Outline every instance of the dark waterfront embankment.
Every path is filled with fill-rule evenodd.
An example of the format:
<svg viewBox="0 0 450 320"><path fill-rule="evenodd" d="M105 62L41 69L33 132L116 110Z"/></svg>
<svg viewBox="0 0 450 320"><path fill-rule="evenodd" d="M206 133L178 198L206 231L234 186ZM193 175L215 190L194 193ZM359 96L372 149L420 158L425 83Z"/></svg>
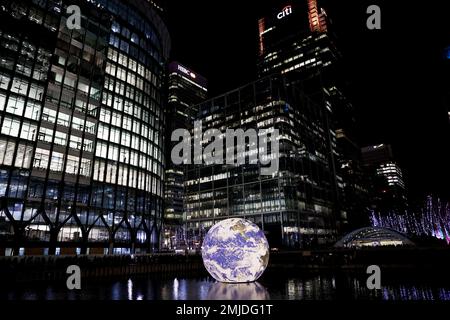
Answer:
<svg viewBox="0 0 450 320"><path fill-rule="evenodd" d="M416 247L374 247L376 248L352 249L341 249L288 252L280 252L271 255L269 265L271 269L279 269L287 271L291 269L316 270L358 270L356 271L366 270L367 266L376 265L383 269L404 269L431 270L435 272L448 271L450 267L450 247L431 247L426 248Z"/></svg>
<svg viewBox="0 0 450 320"><path fill-rule="evenodd" d="M153 255L92 255L88 256L84 255L74 256L34 256L12 257L0 257L0 278L3 283L14 283L64 281L68 278L67 269L70 265L76 265L80 267L82 279L103 279L153 274L160 275L182 275L189 276L196 275L204 269L201 256L193 255L151 254Z"/></svg>
<svg viewBox="0 0 450 320"><path fill-rule="evenodd" d="M66 256L34 256L12 257L0 257L0 281L4 284L12 284L34 282L40 282L65 281L68 276L66 272L68 266L75 265L80 267L83 279L105 279L123 277L153 275L160 277L185 276L202 276L206 274L200 255L151 254L152 255ZM404 270L409 272L442 274L450 269L450 248L419 248L371 248L356 250L342 249L303 251L272 252L270 256L269 265L266 273L271 274L283 273L290 274L295 274L299 272L347 272L364 273L368 265L378 265L383 270Z"/></svg>

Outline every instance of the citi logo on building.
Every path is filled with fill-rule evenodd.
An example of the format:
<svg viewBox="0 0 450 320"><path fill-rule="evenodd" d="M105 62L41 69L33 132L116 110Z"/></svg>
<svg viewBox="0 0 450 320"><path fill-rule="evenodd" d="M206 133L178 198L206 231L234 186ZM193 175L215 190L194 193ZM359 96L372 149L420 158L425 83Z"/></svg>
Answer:
<svg viewBox="0 0 450 320"><path fill-rule="evenodd" d="M282 11L277 14L277 18L280 19L282 19L291 14L292 14L293 10L292 11L292 7L293 6L290 5L286 6L286 7L282 9Z"/></svg>

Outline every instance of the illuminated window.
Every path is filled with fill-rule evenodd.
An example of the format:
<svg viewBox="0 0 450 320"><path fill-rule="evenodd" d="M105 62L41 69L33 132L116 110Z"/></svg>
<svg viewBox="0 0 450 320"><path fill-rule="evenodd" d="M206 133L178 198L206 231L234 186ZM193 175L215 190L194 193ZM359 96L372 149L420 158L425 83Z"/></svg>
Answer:
<svg viewBox="0 0 450 320"><path fill-rule="evenodd" d="M82 146L82 138L77 136L72 135L70 136L69 147L73 149L81 150Z"/></svg>
<svg viewBox="0 0 450 320"><path fill-rule="evenodd" d="M110 131L110 136L109 141L111 141L118 144L120 143L120 130L113 128L111 128Z"/></svg>
<svg viewBox="0 0 450 320"><path fill-rule="evenodd" d="M68 174L72 174L76 175L78 172L78 168L79 158L74 156L68 155L67 160L66 171L64 171Z"/></svg>
<svg viewBox="0 0 450 320"><path fill-rule="evenodd" d="M123 119L123 125L122 127L126 130L132 131L131 130L132 122L131 118L127 117L128 116L124 116Z"/></svg>
<svg viewBox="0 0 450 320"><path fill-rule="evenodd" d="M108 151L108 159L114 161L118 161L119 152L119 148L115 146L111 146L110 144Z"/></svg>
<svg viewBox="0 0 450 320"><path fill-rule="evenodd" d="M93 151L93 147L94 145L93 141L86 139L85 139L83 143L83 150L88 152L92 152Z"/></svg>
<svg viewBox="0 0 450 320"><path fill-rule="evenodd" d="M21 95L26 95L28 88L28 82L25 81L19 78L14 78L13 83L10 91Z"/></svg>
<svg viewBox="0 0 450 320"><path fill-rule="evenodd" d="M123 105L123 99L119 98L115 98L113 102L113 108L119 111L122 111Z"/></svg>
<svg viewBox="0 0 450 320"><path fill-rule="evenodd" d="M84 125L84 120L81 119L76 117L73 117L72 122L72 128L78 130L83 131Z"/></svg>
<svg viewBox="0 0 450 320"><path fill-rule="evenodd" d="M81 160L80 171L80 175L86 176L90 176L91 164L91 160L83 158Z"/></svg>
<svg viewBox="0 0 450 320"><path fill-rule="evenodd" d="M125 148L121 148L120 153L120 157L119 161L123 163L129 163L129 158L130 158L129 154L129 150Z"/></svg>
<svg viewBox="0 0 450 320"><path fill-rule="evenodd" d="M35 84L31 84L30 90L28 96L29 97L36 100L41 101L43 100L43 96L44 88Z"/></svg>
<svg viewBox="0 0 450 320"><path fill-rule="evenodd" d="M22 125L22 129L20 133L20 138L28 140L35 141L36 138L37 126L32 124L28 122L24 122Z"/></svg>
<svg viewBox="0 0 450 320"><path fill-rule="evenodd" d="M106 165L104 161L100 161L96 160L95 162L94 169L94 175L93 179L99 181L103 182L104 181L104 177L105 169Z"/></svg>
<svg viewBox="0 0 450 320"><path fill-rule="evenodd" d="M96 148L96 156L99 157L106 158L107 156L107 144L105 143L98 142Z"/></svg>
<svg viewBox="0 0 450 320"><path fill-rule="evenodd" d="M29 169L31 165L32 156L33 148L32 146L21 144L19 144L17 152L17 155L15 159L15 166L21 168Z"/></svg>
<svg viewBox="0 0 450 320"><path fill-rule="evenodd" d="M108 162L107 166L106 177L106 182L109 183L116 183L117 173L117 165L111 162Z"/></svg>
<svg viewBox="0 0 450 320"><path fill-rule="evenodd" d="M0 88L6 90L8 89L9 84L11 80L12 79L8 76L10 75L0 73ZM2 62L3 64L3 61Z"/></svg>
<svg viewBox="0 0 450 320"><path fill-rule="evenodd" d="M105 140L109 140L109 128L106 126L100 123L97 135L98 138Z"/></svg>
<svg viewBox="0 0 450 320"><path fill-rule="evenodd" d="M7 135L15 137L18 137L19 133L20 122L11 118L7 117L5 117L4 120L3 125L1 129L1 133Z"/></svg>
<svg viewBox="0 0 450 320"><path fill-rule="evenodd" d="M58 115L57 124L63 126L68 127L70 123L70 116L68 114L62 113L60 112Z"/></svg>
<svg viewBox="0 0 450 320"><path fill-rule="evenodd" d="M131 134L126 132L123 132L121 138L121 144L124 146L130 147L131 145Z"/></svg>
<svg viewBox="0 0 450 320"><path fill-rule="evenodd" d="M41 109L41 107L39 104L29 101L26 106L25 111L24 117L34 120L39 120L40 113Z"/></svg>
<svg viewBox="0 0 450 320"><path fill-rule="evenodd" d="M63 170L64 160L64 156L62 153L54 152L53 151L51 158L50 166L50 170L56 172L62 172Z"/></svg>
<svg viewBox="0 0 450 320"><path fill-rule="evenodd" d="M50 151L48 150L37 148L35 154L33 165L33 167L41 169L47 169L49 161L49 159Z"/></svg>
<svg viewBox="0 0 450 320"><path fill-rule="evenodd" d="M0 111L4 110L5 105L6 101L6 95L1 93L0 94Z"/></svg>
<svg viewBox="0 0 450 320"><path fill-rule="evenodd" d="M111 113L110 111L104 108L102 108L100 112L100 121L104 122L105 123L110 123Z"/></svg>
<svg viewBox="0 0 450 320"><path fill-rule="evenodd" d="M10 97L7 104L6 111L6 112L17 115L22 116L24 108L25 103L25 99L23 97L15 96L10 96Z"/></svg>
<svg viewBox="0 0 450 320"><path fill-rule="evenodd" d="M56 130L55 135L54 143L59 145L63 145L63 146L67 144L67 134L60 132L57 131Z"/></svg>
<svg viewBox="0 0 450 320"><path fill-rule="evenodd" d="M119 127L121 126L121 115L115 112L112 113L111 124L116 126Z"/></svg>

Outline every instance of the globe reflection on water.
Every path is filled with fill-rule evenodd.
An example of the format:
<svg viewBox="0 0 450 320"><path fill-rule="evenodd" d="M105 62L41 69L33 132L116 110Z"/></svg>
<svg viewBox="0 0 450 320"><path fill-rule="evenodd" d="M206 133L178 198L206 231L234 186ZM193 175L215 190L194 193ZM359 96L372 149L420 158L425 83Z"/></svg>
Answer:
<svg viewBox="0 0 450 320"><path fill-rule="evenodd" d="M229 283L215 282L210 288L207 296L207 300L269 300L270 296L267 290L262 285L257 282L245 283Z"/></svg>

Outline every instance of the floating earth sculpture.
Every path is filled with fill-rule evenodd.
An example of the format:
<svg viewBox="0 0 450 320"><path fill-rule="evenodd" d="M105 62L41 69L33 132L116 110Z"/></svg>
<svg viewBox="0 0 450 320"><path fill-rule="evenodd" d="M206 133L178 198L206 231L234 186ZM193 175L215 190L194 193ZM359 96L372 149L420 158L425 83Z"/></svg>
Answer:
<svg viewBox="0 0 450 320"><path fill-rule="evenodd" d="M232 218L221 221L213 226L208 232L203 242L202 249L202 256L205 267L212 277L218 281L230 283L251 282L257 280L263 273L268 265L269 257L269 246L266 237L256 224L241 218Z"/></svg>

